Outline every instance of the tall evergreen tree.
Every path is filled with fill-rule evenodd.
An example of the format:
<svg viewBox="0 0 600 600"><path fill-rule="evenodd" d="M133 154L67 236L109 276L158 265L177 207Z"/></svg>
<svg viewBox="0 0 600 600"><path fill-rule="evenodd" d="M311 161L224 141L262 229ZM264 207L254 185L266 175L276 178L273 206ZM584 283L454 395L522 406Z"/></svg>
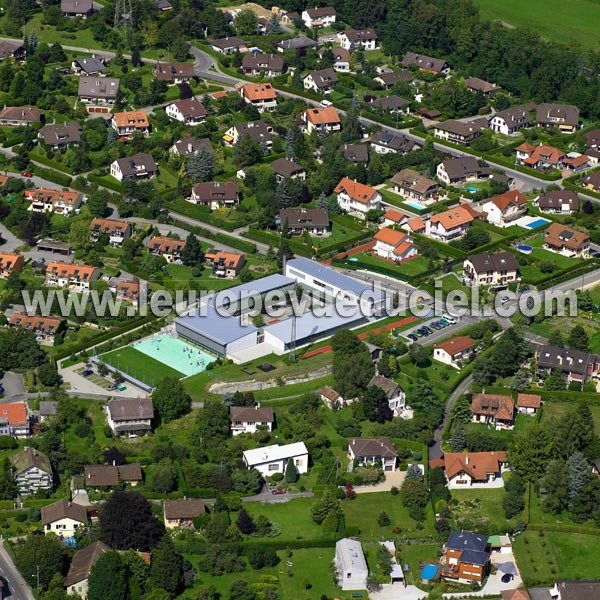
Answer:
<svg viewBox="0 0 600 600"><path fill-rule="evenodd" d="M171 594L176 595L181 589L183 585L183 558L180 554L176 552L173 542L169 536L164 536L158 545L151 551L151 560L150 575L152 584L154 588L162 588Z"/></svg>
<svg viewBox="0 0 600 600"><path fill-rule="evenodd" d="M87 597L90 600L105 600L109 598L112 600L128 600L128 577L127 568L119 553L115 552L106 552L99 557L94 564L90 572L88 584L89 586Z"/></svg>
<svg viewBox="0 0 600 600"><path fill-rule="evenodd" d="M182 263L187 266L198 266L203 260L203 255L202 248L199 241L193 233L190 233L186 239L186 243L181 255Z"/></svg>
<svg viewBox="0 0 600 600"><path fill-rule="evenodd" d="M246 535L250 535L256 531L256 525L253 519L249 513L243 508L239 512L236 524L241 533Z"/></svg>
<svg viewBox="0 0 600 600"><path fill-rule="evenodd" d="M452 434L450 444L453 452L461 452L465 449L466 443L466 438L464 430L462 423L459 422L454 428Z"/></svg>
<svg viewBox="0 0 600 600"><path fill-rule="evenodd" d="M554 514L559 514L568 507L569 471L564 460L560 459L555 459L550 463L546 474L541 481L541 486L543 493L543 498L542 505L545 510Z"/></svg>
<svg viewBox="0 0 600 600"><path fill-rule="evenodd" d="M191 157L189 159L186 166L187 173L191 180L208 181L212 179L213 175L214 160L212 155L205 147L200 147L196 153Z"/></svg>
<svg viewBox="0 0 600 600"><path fill-rule="evenodd" d="M289 458L286 465L285 474L285 481L289 483L295 483L298 478L298 474L297 469L292 458Z"/></svg>
<svg viewBox="0 0 600 600"><path fill-rule="evenodd" d="M587 477L590 472L590 466L584 455L580 452L577 452L568 457L566 464L569 472L568 495L571 501L577 496L585 484Z"/></svg>

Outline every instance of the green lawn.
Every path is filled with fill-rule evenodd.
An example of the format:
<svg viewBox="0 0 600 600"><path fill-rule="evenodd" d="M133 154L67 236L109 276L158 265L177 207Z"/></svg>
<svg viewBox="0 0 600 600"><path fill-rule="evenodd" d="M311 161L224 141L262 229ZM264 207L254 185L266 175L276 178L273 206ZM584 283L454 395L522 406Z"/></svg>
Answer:
<svg viewBox="0 0 600 600"><path fill-rule="evenodd" d="M126 346L102 355L100 359L122 372L130 375L150 385L154 385L161 379L165 377L173 377L177 379L183 378L184 374L149 356L141 352L130 346Z"/></svg>
<svg viewBox="0 0 600 600"><path fill-rule="evenodd" d="M545 402L543 408L543 414L542 419L545 421L551 419L556 420L560 420L568 411L573 410L574 407L568 403L562 402L553 402ZM591 412L594 423L596 433L600 435L600 404L589 403L590 412Z"/></svg>
<svg viewBox="0 0 600 600"><path fill-rule="evenodd" d="M426 518L423 529L419 529L419 524L410 517L407 510L402 504L399 496L394 496L389 492L378 492L374 493L358 494L353 501L344 501L342 505L346 518L346 527L351 525L359 527L361 540L372 540L377 541L397 536L391 532L396 526L401 528L400 536L411 538L423 538L436 535L433 525L433 512L429 502L426 509ZM380 527L376 521L381 512L387 512L391 522L390 526Z"/></svg>
<svg viewBox="0 0 600 600"><path fill-rule="evenodd" d="M496 0L475 0L474 4L480 8L481 15L485 18L492 20L499 20L514 26L527 28L550 40L556 41L580 43L584 48L598 48L599 42L597 25L600 21L600 4L595 0L571 0L566 3L559 0L532 0L524 4L519 0L504 0L500 3Z"/></svg>
<svg viewBox="0 0 600 600"><path fill-rule="evenodd" d="M527 257L532 263L524 266L520 266L521 276L525 282L534 282L548 275L541 272L540 267L540 263L549 263L555 265L555 271L561 270L570 267L579 260L563 256L559 254L543 249L544 234L537 235L521 242L533 246L533 251Z"/></svg>
<svg viewBox="0 0 600 600"><path fill-rule="evenodd" d="M484 432L491 437L498 438L506 441L507 446L515 432L523 431L527 426L533 422L533 417L520 413L516 415L514 430L497 430L493 428L488 429L487 425L482 423L469 423L465 425L465 431L477 431Z"/></svg>
<svg viewBox="0 0 600 600"><path fill-rule="evenodd" d="M520 571L527 587L553 584L556 580L587 579L598 579L598 568L597 559L600 546L600 537L592 535L536 531L528 531L516 538L513 547Z"/></svg>
<svg viewBox="0 0 600 600"><path fill-rule="evenodd" d="M368 254L363 252L356 255L356 258L361 262L367 265L371 265L375 267L386 268L404 275L413 277L421 275L429 271L429 260L422 256L418 256L409 260L396 264L394 264L376 255Z"/></svg>
<svg viewBox="0 0 600 600"><path fill-rule="evenodd" d="M460 502L459 506L452 509L454 518L457 526L467 529L474 526L482 533L495 534L503 534L510 528L516 519L509 520L505 519L502 504L502 500L505 493L503 488L494 488L490 489L451 490L452 497Z"/></svg>
<svg viewBox="0 0 600 600"><path fill-rule="evenodd" d="M182 594L179 598L190 600L198 599L198 588L204 585L213 585L223 599L228 598L230 586L234 581L242 579L251 585L255 584L274 583L280 598L288 599L318 600L324 595L330 598L338 598L342 600L351 600L352 592L344 592L334 584L332 577L332 563L335 552L334 547L326 548L298 549L292 551L290 557L286 551L278 552L281 562L276 567L266 568L256 571L248 567L245 572L228 574L221 576L215 577L198 570L197 583ZM197 557L193 555L184 555L194 566L197 561ZM363 593L363 600L367 598L366 589ZM307 582L310 587L306 588Z"/></svg>

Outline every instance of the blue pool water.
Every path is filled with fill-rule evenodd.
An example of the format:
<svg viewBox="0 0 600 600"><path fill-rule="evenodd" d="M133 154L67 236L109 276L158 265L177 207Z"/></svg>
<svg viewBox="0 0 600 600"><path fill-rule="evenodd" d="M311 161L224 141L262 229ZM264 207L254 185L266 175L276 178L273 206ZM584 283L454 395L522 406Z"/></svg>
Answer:
<svg viewBox="0 0 600 600"><path fill-rule="evenodd" d="M531 253L533 249L532 246L521 244L522 245L517 245L517 250L519 250L519 251L527 254Z"/></svg>
<svg viewBox="0 0 600 600"><path fill-rule="evenodd" d="M209 363L214 361L215 357L168 334L161 333L161 334L143 339L132 345L135 349L155 359L180 372L187 376L193 375L204 371Z"/></svg>
<svg viewBox="0 0 600 600"><path fill-rule="evenodd" d="M436 575L438 570L438 566L434 564L427 564L422 570L420 574L420 579L424 581L433 580Z"/></svg>
<svg viewBox="0 0 600 600"><path fill-rule="evenodd" d="M531 222L525 226L530 229L534 229L542 226L550 222L549 220L543 218L539 218L532 222Z"/></svg>
<svg viewBox="0 0 600 600"><path fill-rule="evenodd" d="M351 262L357 262L360 260L357 258L353 257L348 259Z"/></svg>
<svg viewBox="0 0 600 600"><path fill-rule="evenodd" d="M465 187L465 189L470 192L473 193L478 191L478 188L473 186L469 186Z"/></svg>
<svg viewBox="0 0 600 600"><path fill-rule="evenodd" d="M426 209L426 206L417 201L407 200L406 199L404 203L411 207L416 209L418 210L422 210Z"/></svg>

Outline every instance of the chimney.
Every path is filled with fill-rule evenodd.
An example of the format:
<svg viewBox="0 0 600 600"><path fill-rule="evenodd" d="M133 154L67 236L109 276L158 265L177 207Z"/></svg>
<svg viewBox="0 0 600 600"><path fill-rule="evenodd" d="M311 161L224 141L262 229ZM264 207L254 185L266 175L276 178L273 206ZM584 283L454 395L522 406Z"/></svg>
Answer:
<svg viewBox="0 0 600 600"><path fill-rule="evenodd" d="M470 464L469 463L469 457L470 456L466 455L465 462L466 465Z"/></svg>
<svg viewBox="0 0 600 600"><path fill-rule="evenodd" d="M112 462L113 466L116 466L116 461L114 458Z"/></svg>

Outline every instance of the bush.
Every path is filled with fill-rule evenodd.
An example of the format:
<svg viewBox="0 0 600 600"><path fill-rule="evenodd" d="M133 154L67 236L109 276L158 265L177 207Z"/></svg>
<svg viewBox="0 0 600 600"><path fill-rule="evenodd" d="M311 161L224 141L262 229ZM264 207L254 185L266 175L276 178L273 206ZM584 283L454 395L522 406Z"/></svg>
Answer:
<svg viewBox="0 0 600 600"><path fill-rule="evenodd" d="M0 449L15 449L19 446L17 440L10 436L0 436Z"/></svg>
<svg viewBox="0 0 600 600"><path fill-rule="evenodd" d="M252 568L257 570L266 567L272 567L277 565L280 560L274 548L269 546L253 546L248 549L247 554L247 558Z"/></svg>
<svg viewBox="0 0 600 600"><path fill-rule="evenodd" d="M394 486L392 486L390 490L390 492L393 496L397 496L399 494L399 490L398 487Z"/></svg>
<svg viewBox="0 0 600 600"><path fill-rule="evenodd" d="M283 480L283 473L279 472L274 474L270 477L271 482L275 483L279 482Z"/></svg>
<svg viewBox="0 0 600 600"><path fill-rule="evenodd" d="M27 519L27 513L20 513L15 516L15 520L18 522L25 522Z"/></svg>
<svg viewBox="0 0 600 600"><path fill-rule="evenodd" d="M384 527L389 526L391 522L389 517L387 513L383 511L378 515L377 520L377 522L380 527Z"/></svg>

